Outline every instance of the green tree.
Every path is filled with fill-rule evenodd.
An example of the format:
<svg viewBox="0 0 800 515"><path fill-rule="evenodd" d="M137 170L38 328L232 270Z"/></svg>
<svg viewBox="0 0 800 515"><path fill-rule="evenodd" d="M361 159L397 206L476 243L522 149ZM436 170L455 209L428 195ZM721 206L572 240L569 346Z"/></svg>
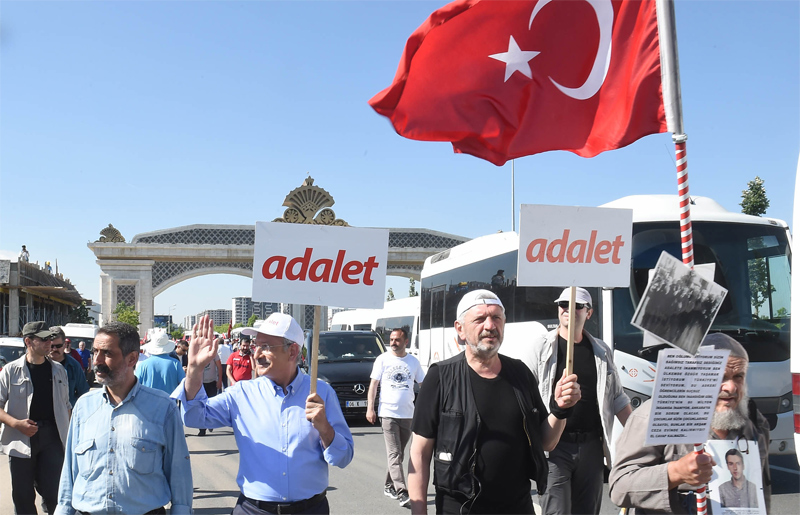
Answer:
<svg viewBox="0 0 800 515"><path fill-rule="evenodd" d="M182 327L180 327L173 329L173 330L170 334L173 340L178 340L183 339L185 331Z"/></svg>
<svg viewBox="0 0 800 515"><path fill-rule="evenodd" d="M413 297L418 296L418 291L417 293L415 285L415 281L412 277L408 280L410 281L409 288L409 297Z"/></svg>
<svg viewBox="0 0 800 515"><path fill-rule="evenodd" d="M135 311L134 307L124 302L120 302L112 312L115 316L117 321L123 322L138 328L140 324L140 312Z"/></svg>
<svg viewBox="0 0 800 515"><path fill-rule="evenodd" d="M235 325L234 323L233 329L240 328L240 327L244 327L245 326L241 323L236 323Z"/></svg>
<svg viewBox="0 0 800 515"><path fill-rule="evenodd" d="M754 180L748 182L747 189L742 191L742 203L741 201L742 212L749 215L758 216L765 214L770 204L764 186L764 182L760 177L756 176Z"/></svg>
<svg viewBox="0 0 800 515"><path fill-rule="evenodd" d="M395 297L392 288L390 287L387 292L387 294L386 301L390 301L395 300Z"/></svg>
<svg viewBox="0 0 800 515"><path fill-rule="evenodd" d="M748 271L751 301L752 308L754 309L756 318L760 318L760 310L775 289L770 283L766 259L762 257L756 257L748 261ZM747 189L742 191L742 200L741 205L743 213L754 216L760 216L765 214L770 204L764 185L764 181L757 175L754 180L748 182ZM756 255L759 250L755 249Z"/></svg>
<svg viewBox="0 0 800 515"><path fill-rule="evenodd" d="M227 334L228 330L230 326L230 322L229 324L225 324L219 325L214 327L214 331L217 333L222 334Z"/></svg>
<svg viewBox="0 0 800 515"><path fill-rule="evenodd" d="M69 315L69 319L70 323L78 323L91 324L95 321L90 317L88 308L83 300L81 304L70 310Z"/></svg>
<svg viewBox="0 0 800 515"><path fill-rule="evenodd" d="M255 322L259 319L258 318L256 314L252 314L248 319L247 323L247 327L253 327Z"/></svg>

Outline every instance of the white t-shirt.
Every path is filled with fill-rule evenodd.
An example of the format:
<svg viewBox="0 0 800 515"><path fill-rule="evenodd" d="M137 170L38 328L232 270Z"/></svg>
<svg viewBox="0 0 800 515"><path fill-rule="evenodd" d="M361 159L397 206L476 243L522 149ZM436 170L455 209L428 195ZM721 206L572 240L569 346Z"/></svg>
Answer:
<svg viewBox="0 0 800 515"><path fill-rule="evenodd" d="M230 345L222 343L218 347L218 355L223 366L227 363L228 359L233 352Z"/></svg>
<svg viewBox="0 0 800 515"><path fill-rule="evenodd" d="M380 400L378 413L379 417L409 419L413 418L414 410L414 382L422 382L425 375L417 358L409 354L401 358L395 356L390 351L382 354L376 358L370 378L380 381Z"/></svg>

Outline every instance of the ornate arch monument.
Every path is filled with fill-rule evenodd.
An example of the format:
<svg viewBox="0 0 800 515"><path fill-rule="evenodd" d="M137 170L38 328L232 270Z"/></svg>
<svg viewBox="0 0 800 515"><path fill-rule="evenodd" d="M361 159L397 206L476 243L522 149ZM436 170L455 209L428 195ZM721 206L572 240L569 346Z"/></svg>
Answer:
<svg viewBox="0 0 800 515"><path fill-rule="evenodd" d="M109 320L115 305L124 301L141 313L140 333L144 334L153 327L154 309L154 297L170 287L193 277L212 274L231 274L252 277L255 232L254 225L192 225L160 230L137 235L129 242L110 224L101 231L101 238L87 246L94 252L101 270L101 324ZM387 274L419 279L423 263L427 257L469 240L463 237L425 229L390 228ZM347 222L338 218L331 207L334 203L333 197L325 190L313 184L313 179L309 176L300 187L293 190L287 195L283 203L286 208L282 216L272 221L280 222L348 226Z"/></svg>

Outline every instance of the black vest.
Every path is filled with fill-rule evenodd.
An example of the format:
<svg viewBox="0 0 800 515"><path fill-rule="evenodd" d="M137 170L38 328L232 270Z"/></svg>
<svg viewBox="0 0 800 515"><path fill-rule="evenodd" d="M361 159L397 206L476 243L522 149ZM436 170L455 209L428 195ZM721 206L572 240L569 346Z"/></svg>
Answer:
<svg viewBox="0 0 800 515"><path fill-rule="evenodd" d="M475 468L477 452L477 443L481 422L474 399L469 378L465 352L433 365L438 366L440 375L439 392L440 415L434 452L434 483L436 487L452 495L458 492L471 499L476 492ZM548 468L540 437L539 413L532 395L538 395L538 386L535 378L521 361L498 355L516 396L523 418L524 430L529 443L528 449L534 468L528 471L528 478L535 480L540 495L544 493L547 485Z"/></svg>

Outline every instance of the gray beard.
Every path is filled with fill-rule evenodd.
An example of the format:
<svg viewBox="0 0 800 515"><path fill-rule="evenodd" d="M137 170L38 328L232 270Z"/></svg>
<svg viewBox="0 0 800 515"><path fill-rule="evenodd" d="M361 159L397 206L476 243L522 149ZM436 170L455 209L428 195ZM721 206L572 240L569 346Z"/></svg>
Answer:
<svg viewBox="0 0 800 515"><path fill-rule="evenodd" d="M711 426L712 429L729 430L738 430L744 428L748 421L748 404L749 398L746 392L743 392L741 399L736 408L732 410L728 410L721 412L715 411L713 415Z"/></svg>
<svg viewBox="0 0 800 515"><path fill-rule="evenodd" d="M475 345L467 341L467 344L475 355L482 359L490 358L497 354L499 350L499 347L491 348L481 344Z"/></svg>

